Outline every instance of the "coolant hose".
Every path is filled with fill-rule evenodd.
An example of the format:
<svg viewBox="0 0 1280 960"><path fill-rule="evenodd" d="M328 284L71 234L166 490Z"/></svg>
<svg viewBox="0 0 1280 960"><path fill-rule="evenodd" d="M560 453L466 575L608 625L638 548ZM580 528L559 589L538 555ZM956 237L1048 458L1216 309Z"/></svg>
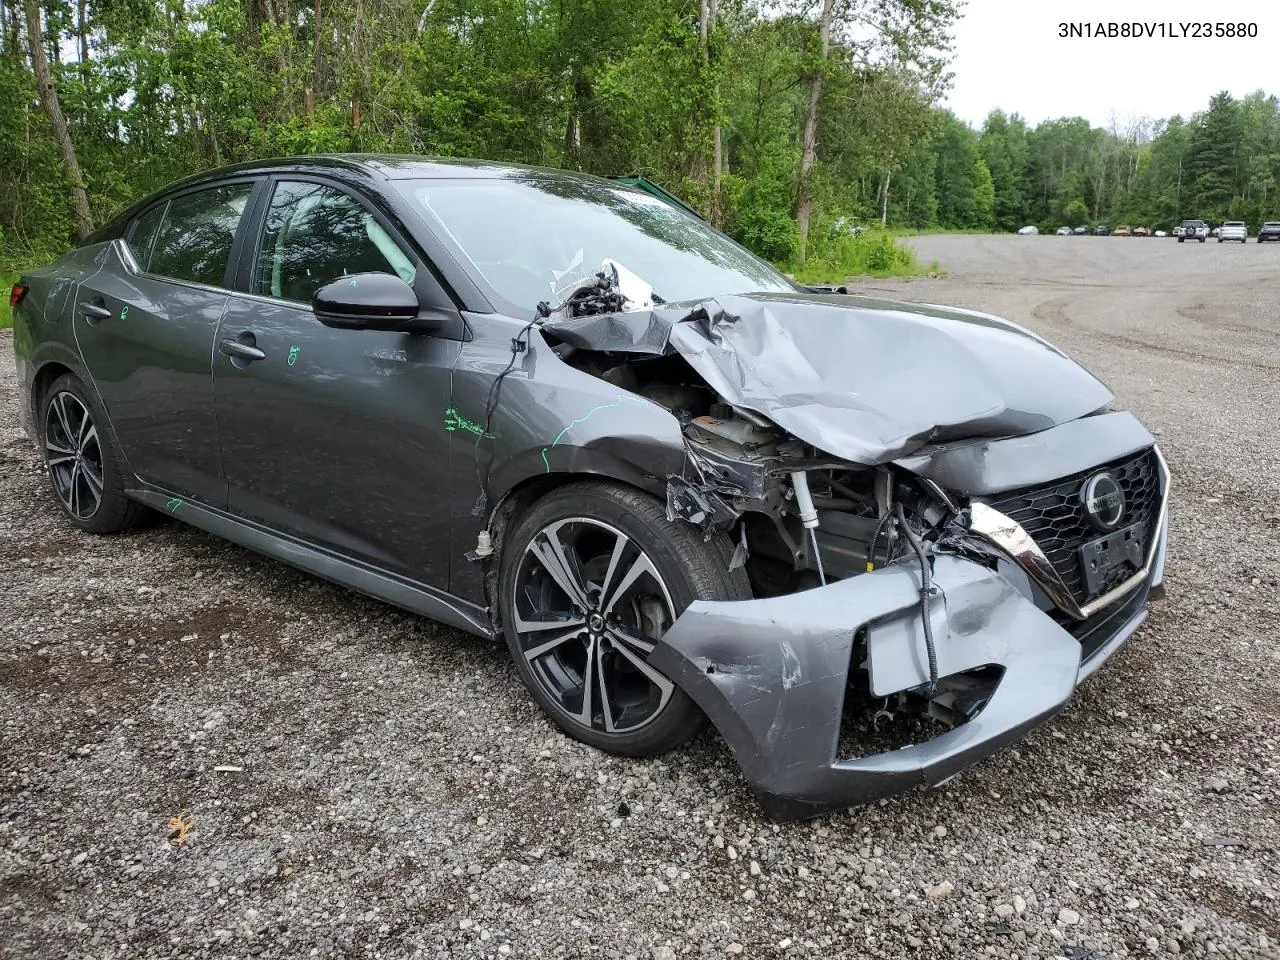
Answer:
<svg viewBox="0 0 1280 960"><path fill-rule="evenodd" d="M896 506L896 516L909 543L919 558L922 580L920 595L921 614L929 665L929 681L926 689L930 695L936 691L938 676L937 658L931 623L929 601L932 593L931 572L924 544L907 523L903 506L900 501Z"/></svg>

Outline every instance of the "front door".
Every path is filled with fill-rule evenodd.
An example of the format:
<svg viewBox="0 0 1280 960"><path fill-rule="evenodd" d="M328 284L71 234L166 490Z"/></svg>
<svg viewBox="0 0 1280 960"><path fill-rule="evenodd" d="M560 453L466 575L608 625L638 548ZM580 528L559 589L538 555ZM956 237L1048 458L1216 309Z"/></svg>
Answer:
<svg viewBox="0 0 1280 960"><path fill-rule="evenodd" d="M332 184L282 179L276 182L260 233L248 295L233 295L219 326L214 361L214 392L231 511L246 518L416 581L443 588L448 584L448 517L440 492L448 475L449 448L444 416L449 404L451 370L460 349L457 341L418 334L333 329L318 323L308 304L315 289L344 275L365 272L399 273L413 285L425 268L359 198Z"/></svg>
<svg viewBox="0 0 1280 960"><path fill-rule="evenodd" d="M129 227L126 239L112 243L102 270L81 284L76 298L74 328L79 348L132 470L143 480L176 494L216 506L225 505L225 485L220 475L218 439L212 392L211 357L215 333L229 298L223 287L233 243L254 184L249 180L181 194L161 201L141 213Z"/></svg>

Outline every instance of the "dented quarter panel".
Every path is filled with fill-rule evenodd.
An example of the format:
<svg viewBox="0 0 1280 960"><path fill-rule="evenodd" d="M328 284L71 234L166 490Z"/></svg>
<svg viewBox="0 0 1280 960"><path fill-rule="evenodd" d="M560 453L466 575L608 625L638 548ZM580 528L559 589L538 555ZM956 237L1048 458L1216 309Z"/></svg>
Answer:
<svg viewBox="0 0 1280 960"><path fill-rule="evenodd" d="M898 465L934 482L951 493L965 496L988 495L1041 484L1119 459L1153 445L1156 439L1130 412L1119 411L1078 419L1029 435L942 445L896 461Z"/></svg>
<svg viewBox="0 0 1280 960"><path fill-rule="evenodd" d="M856 629L867 624L878 633L870 665L872 674L923 683L918 619L919 573L906 563L797 594L735 603L696 601L677 620L652 655L651 662L687 690L720 731L766 810L777 820L790 820L870 801L913 786L937 783L1013 740L1060 709L1072 694L1079 670L1080 647L1077 641L991 570L962 558L938 556L933 576L949 629L938 641L942 675L960 665L999 664L1005 672L985 708L974 719L931 740L891 752L850 760L835 756Z"/></svg>
<svg viewBox="0 0 1280 960"><path fill-rule="evenodd" d="M74 248L47 266L23 272L21 281L29 291L13 315L13 344L19 380L24 386L20 423L33 438L36 434L36 396L31 388L41 368L52 362L67 368L87 380L84 363L72 329L72 300L80 284L98 273L109 256L110 244L103 243Z"/></svg>

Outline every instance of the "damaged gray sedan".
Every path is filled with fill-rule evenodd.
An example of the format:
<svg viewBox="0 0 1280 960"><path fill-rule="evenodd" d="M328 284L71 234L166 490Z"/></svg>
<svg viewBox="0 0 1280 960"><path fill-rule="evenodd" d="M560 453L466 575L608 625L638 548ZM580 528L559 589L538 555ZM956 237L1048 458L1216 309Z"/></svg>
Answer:
<svg viewBox="0 0 1280 960"><path fill-rule="evenodd" d="M586 176L489 164L365 156L303 158L230 167L181 182L138 204L51 266L22 276L12 295L25 419L45 455L53 492L72 523L99 534L127 529L149 507L402 607L507 643L522 682L569 735L607 751L641 757L677 748L711 722L720 732L769 815L795 820L945 779L1045 721L1139 627L1163 573L1169 474L1150 433L1093 377L1029 330L985 314L803 289L687 212L627 186Z"/></svg>

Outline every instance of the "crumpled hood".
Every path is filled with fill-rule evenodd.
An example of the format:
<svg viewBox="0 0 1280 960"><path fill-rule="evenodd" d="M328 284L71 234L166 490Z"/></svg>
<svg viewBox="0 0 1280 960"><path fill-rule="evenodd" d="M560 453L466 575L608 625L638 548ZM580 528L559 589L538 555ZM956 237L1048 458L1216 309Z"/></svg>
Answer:
<svg viewBox="0 0 1280 960"><path fill-rule="evenodd" d="M1012 436L1038 432L1096 411L1113 399L1107 387L1047 342L1016 324L976 312L859 297L797 294L729 295L689 305L555 321L544 325L544 331L585 349L655 354L676 350L726 401L767 416L782 429L829 454L857 463L876 464L902 457L929 443L970 438Z"/></svg>

